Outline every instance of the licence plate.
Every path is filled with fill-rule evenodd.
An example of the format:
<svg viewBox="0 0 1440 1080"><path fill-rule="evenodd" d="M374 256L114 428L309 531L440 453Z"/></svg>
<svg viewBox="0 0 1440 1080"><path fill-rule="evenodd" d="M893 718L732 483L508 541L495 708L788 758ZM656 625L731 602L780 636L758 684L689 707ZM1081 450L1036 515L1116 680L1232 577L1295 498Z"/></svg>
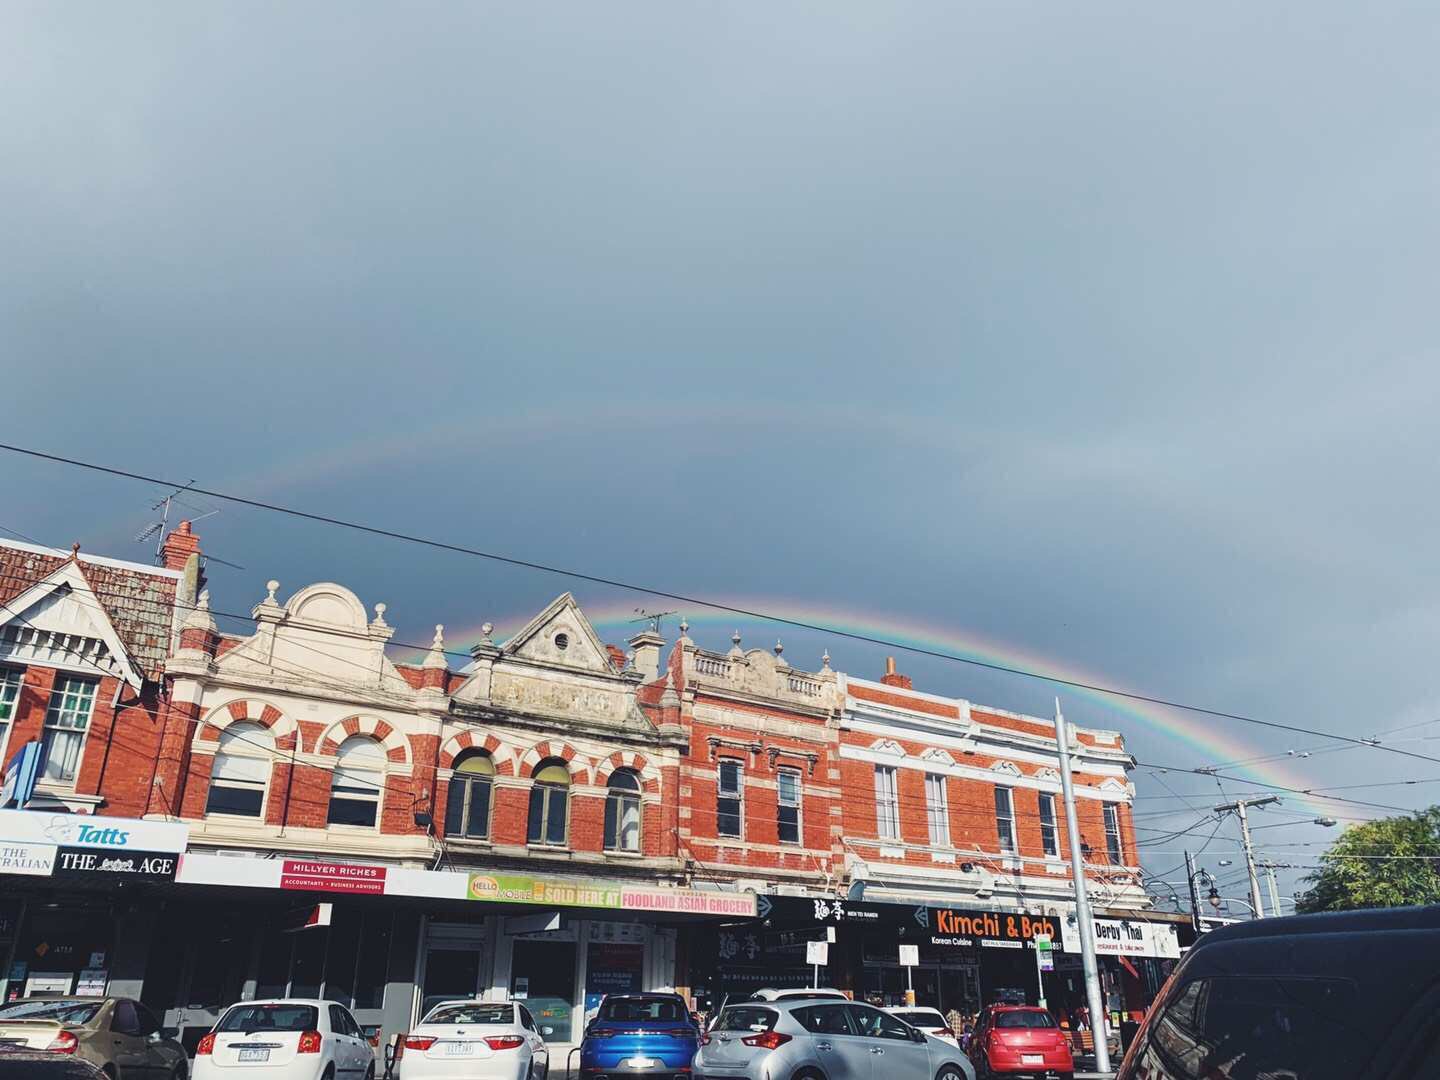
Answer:
<svg viewBox="0 0 1440 1080"><path fill-rule="evenodd" d="M654 1059L643 1057L633 1057L624 1062L628 1067L635 1068L649 1068L654 1066L659 1063Z"/></svg>
<svg viewBox="0 0 1440 1080"><path fill-rule="evenodd" d="M267 1048L240 1048L238 1052L238 1060L241 1062L264 1062L268 1061L271 1051Z"/></svg>
<svg viewBox="0 0 1440 1080"><path fill-rule="evenodd" d="M473 1056L474 1050L473 1044L466 1042L449 1042L445 1044L445 1056Z"/></svg>
<svg viewBox="0 0 1440 1080"><path fill-rule="evenodd" d="M1021 1057L1022 1064L1031 1065L1044 1063L1044 1054L1022 1054Z"/></svg>

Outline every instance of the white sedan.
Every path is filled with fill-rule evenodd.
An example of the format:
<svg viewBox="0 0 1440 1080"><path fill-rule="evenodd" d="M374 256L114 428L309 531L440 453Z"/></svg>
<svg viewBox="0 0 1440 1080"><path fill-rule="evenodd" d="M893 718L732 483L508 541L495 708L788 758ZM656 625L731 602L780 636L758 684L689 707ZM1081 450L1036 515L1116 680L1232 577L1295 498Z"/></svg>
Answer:
<svg viewBox="0 0 1440 1080"><path fill-rule="evenodd" d="M959 1049L959 1041L955 1032L950 1029L947 1019L937 1010L929 1007L906 1006L887 1008L885 1011L897 1017L912 1027L923 1031L928 1035Z"/></svg>
<svg viewBox="0 0 1440 1080"><path fill-rule="evenodd" d="M373 1050L350 1012L338 1003L310 999L273 999L238 1003L227 1010L211 1032L202 1037L196 1049L192 1080L374 1080L376 1070Z"/></svg>
<svg viewBox="0 0 1440 1080"><path fill-rule="evenodd" d="M439 1002L401 1042L394 1073L401 1080L548 1080L548 1049L528 1009L520 1002L491 1002L464 1000Z"/></svg>

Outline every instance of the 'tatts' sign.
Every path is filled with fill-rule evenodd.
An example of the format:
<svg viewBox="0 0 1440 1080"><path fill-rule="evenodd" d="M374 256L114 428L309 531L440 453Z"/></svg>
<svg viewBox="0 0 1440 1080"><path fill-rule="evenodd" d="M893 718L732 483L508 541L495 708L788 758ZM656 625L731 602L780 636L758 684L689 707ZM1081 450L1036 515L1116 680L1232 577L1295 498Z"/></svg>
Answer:
<svg viewBox="0 0 1440 1080"><path fill-rule="evenodd" d="M0 842L30 843L129 851L133 850L177 854L185 852L189 831L185 825L164 822L32 811L0 810Z"/></svg>
<svg viewBox="0 0 1440 1080"><path fill-rule="evenodd" d="M1017 912L974 911L947 909L931 909L931 944L938 946L975 946L1021 948L1032 947L1036 935L1048 935L1054 943L1062 940L1061 920L1054 917Z"/></svg>

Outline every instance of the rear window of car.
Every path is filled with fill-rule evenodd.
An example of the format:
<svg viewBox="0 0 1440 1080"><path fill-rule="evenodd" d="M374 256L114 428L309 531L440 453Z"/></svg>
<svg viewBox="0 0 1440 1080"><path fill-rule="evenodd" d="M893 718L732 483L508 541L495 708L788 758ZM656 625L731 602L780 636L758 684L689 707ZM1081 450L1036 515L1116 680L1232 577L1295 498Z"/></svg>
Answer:
<svg viewBox="0 0 1440 1080"><path fill-rule="evenodd" d="M994 1026L998 1029L1031 1029L1054 1028L1058 1026L1048 1012L1036 1011L1017 1011L999 1011L994 1018Z"/></svg>
<svg viewBox="0 0 1440 1080"><path fill-rule="evenodd" d="M514 1023L514 1007L509 1004L467 1004L442 1005L435 1008L421 1023L429 1024L509 1025Z"/></svg>
<svg viewBox="0 0 1440 1080"><path fill-rule="evenodd" d="M63 1024L82 1025L89 1023L99 1011L101 1002L50 1001L23 1001L0 1007L0 1020L12 1020L28 1019L57 1021Z"/></svg>
<svg viewBox="0 0 1440 1080"><path fill-rule="evenodd" d="M779 993L775 995L774 1000L782 1001L812 999L837 1000L846 1001L850 1000L842 993L821 991L794 990Z"/></svg>
<svg viewBox="0 0 1440 1080"><path fill-rule="evenodd" d="M908 1011L897 1011L893 1014L912 1026L923 1027L947 1027L946 1020L937 1012L925 1010L910 1010Z"/></svg>
<svg viewBox="0 0 1440 1080"><path fill-rule="evenodd" d="M714 1026L714 1030L725 1031L768 1031L773 1029L777 1019L777 1014L774 1010L749 1006L737 1006L725 1008Z"/></svg>
<svg viewBox="0 0 1440 1080"><path fill-rule="evenodd" d="M215 1030L225 1032L242 1031L247 1032L260 1031L301 1032L318 1029L318 1011L315 1006L287 1004L251 1004L233 1007L223 1016Z"/></svg>
<svg viewBox="0 0 1440 1080"><path fill-rule="evenodd" d="M598 1019L605 1020L648 1021L682 1021L690 1018L677 999L665 997L648 998L608 998L601 1003Z"/></svg>

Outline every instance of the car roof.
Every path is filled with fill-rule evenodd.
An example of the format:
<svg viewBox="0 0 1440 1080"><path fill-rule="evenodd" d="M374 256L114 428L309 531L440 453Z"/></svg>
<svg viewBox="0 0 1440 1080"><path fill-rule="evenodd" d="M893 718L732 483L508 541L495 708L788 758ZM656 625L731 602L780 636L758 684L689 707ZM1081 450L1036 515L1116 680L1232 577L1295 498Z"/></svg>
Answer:
<svg viewBox="0 0 1440 1080"><path fill-rule="evenodd" d="M1232 924L1201 935L1194 948L1198 949L1222 943L1256 939L1313 934L1349 934L1422 930L1440 930L1440 904L1430 906L1334 912L1269 918Z"/></svg>
<svg viewBox="0 0 1440 1080"><path fill-rule="evenodd" d="M1005 1011L1015 1011L1048 1012L1047 1008L1039 1006L1026 1004L1006 1003L995 1003L988 1007L992 1011L998 1012Z"/></svg>
<svg viewBox="0 0 1440 1080"><path fill-rule="evenodd" d="M670 992L627 992L629 993L606 994L603 1000L655 1000L659 999L668 1000L678 999L680 995Z"/></svg>
<svg viewBox="0 0 1440 1080"><path fill-rule="evenodd" d="M925 1012L934 1013L940 1015L940 1011L937 1007L918 1005L909 1005L905 1006L899 1006L887 1007L883 1010L890 1013L913 1012Z"/></svg>
<svg viewBox="0 0 1440 1080"><path fill-rule="evenodd" d="M264 1005L303 1005L315 1007L321 1007L333 1004L343 1004L339 1002L317 999L289 998L273 998L269 999L261 999L247 1000L233 1003L230 1007Z"/></svg>
<svg viewBox="0 0 1440 1080"><path fill-rule="evenodd" d="M519 1005L524 1003L513 1000L504 1002L488 1001L478 998L467 998L465 999L446 999L435 1002L431 1007L432 1010L444 1006L467 1005L485 1005L498 1007Z"/></svg>

